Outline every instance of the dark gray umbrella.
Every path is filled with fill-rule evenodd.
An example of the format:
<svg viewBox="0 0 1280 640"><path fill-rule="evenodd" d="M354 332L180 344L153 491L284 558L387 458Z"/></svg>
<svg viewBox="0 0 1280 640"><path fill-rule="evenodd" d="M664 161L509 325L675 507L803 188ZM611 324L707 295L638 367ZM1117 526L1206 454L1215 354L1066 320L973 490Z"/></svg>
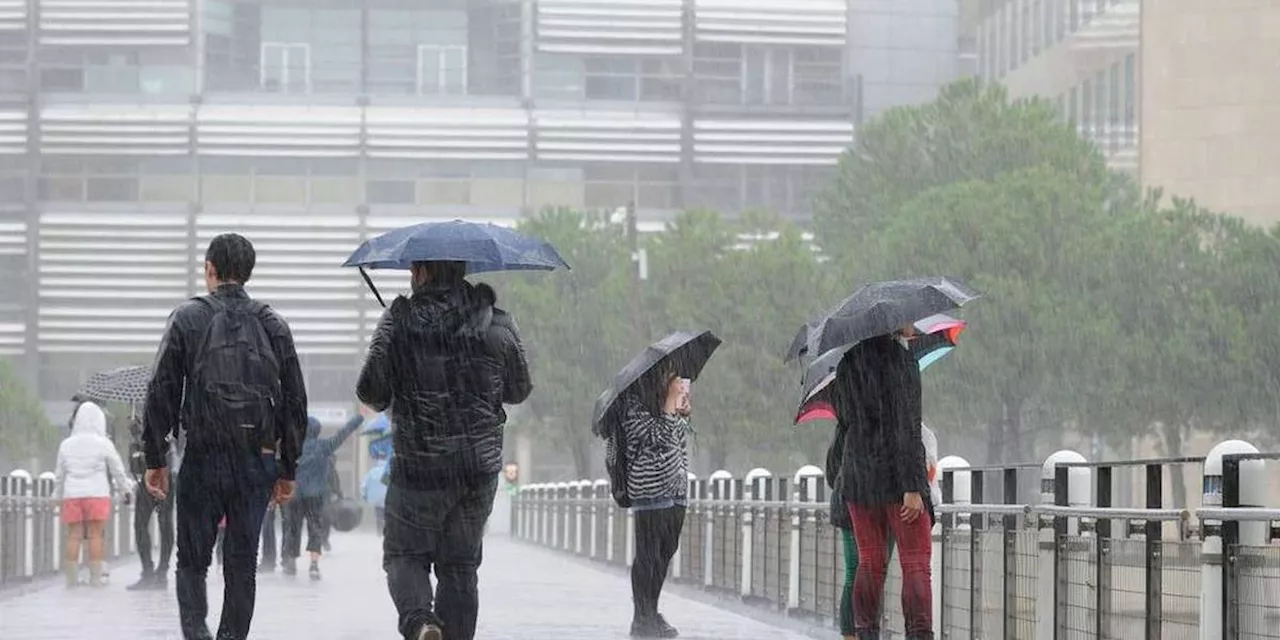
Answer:
<svg viewBox="0 0 1280 640"><path fill-rule="evenodd" d="M861 288L829 312L801 327L787 351L785 360L790 361L803 355L819 356L831 350L851 345L872 337L889 334L905 326L959 307L977 298L979 294L960 281L944 277L931 277L869 284Z"/></svg>
<svg viewBox="0 0 1280 640"><path fill-rule="evenodd" d="M150 365L134 365L97 372L91 375L72 398L75 402L91 401L96 403L115 402L140 405L145 402L148 387L152 377L152 369Z"/></svg>
<svg viewBox="0 0 1280 640"><path fill-rule="evenodd" d="M633 385L660 363L665 361L673 363L679 376L695 380L722 341L708 330L701 332L677 331L654 343L637 355L616 375L613 386L598 397L593 414L592 429L594 434L602 437L606 434L605 425L607 416L614 411L616 401Z"/></svg>

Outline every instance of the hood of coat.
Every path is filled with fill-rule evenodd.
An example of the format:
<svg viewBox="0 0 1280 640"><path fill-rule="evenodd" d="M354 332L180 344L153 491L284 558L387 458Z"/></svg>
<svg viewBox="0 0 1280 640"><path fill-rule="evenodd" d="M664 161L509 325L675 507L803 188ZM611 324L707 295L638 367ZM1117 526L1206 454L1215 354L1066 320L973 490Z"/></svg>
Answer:
<svg viewBox="0 0 1280 640"><path fill-rule="evenodd" d="M313 440L318 439L322 431L322 424L315 416L308 416L308 423L306 435L306 440Z"/></svg>
<svg viewBox="0 0 1280 640"><path fill-rule="evenodd" d="M82 435L106 437L107 429L106 413L98 405L91 402L84 402L77 407L72 419L72 435L82 436Z"/></svg>

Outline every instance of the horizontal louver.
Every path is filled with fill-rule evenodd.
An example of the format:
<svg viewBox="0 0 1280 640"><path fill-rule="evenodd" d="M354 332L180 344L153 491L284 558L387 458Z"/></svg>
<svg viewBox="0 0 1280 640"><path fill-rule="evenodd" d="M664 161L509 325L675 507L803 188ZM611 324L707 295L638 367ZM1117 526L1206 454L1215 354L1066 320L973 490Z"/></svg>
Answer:
<svg viewBox="0 0 1280 640"><path fill-rule="evenodd" d="M197 117L197 143L201 154L213 155L301 157L350 157L360 154L362 117L361 109L357 107L232 106L210 105L200 108Z"/></svg>
<svg viewBox="0 0 1280 640"><path fill-rule="evenodd" d="M261 216L233 216L202 214L197 216L197 255L192 256L196 270L192 275L196 286L203 288L203 252L214 236L226 232L237 232L253 242L257 255L257 262L247 289L255 297L271 305L289 322L298 351L305 354L356 354L360 333L358 297L363 286L354 270L341 269L341 263L359 242L359 220L355 214L345 216L285 215Z"/></svg>
<svg viewBox="0 0 1280 640"><path fill-rule="evenodd" d="M1088 21L1080 27L1072 41L1072 47L1080 49L1130 49L1134 50L1138 47L1140 34L1140 5L1138 0L1125 0L1104 5L1102 10L1084 19Z"/></svg>
<svg viewBox="0 0 1280 640"><path fill-rule="evenodd" d="M837 163L839 155L853 142L853 124L843 121L746 120L700 120L694 122L694 157L696 162L732 164L824 165Z"/></svg>
<svg viewBox="0 0 1280 640"><path fill-rule="evenodd" d="M191 7L189 0L39 0L39 24L41 44L79 46L186 46L190 40Z"/></svg>
<svg viewBox="0 0 1280 640"><path fill-rule="evenodd" d="M662 114L592 112L573 112L541 111L535 113L536 153L539 160L573 162L647 162L674 163L679 161L681 148L681 123L678 116Z"/></svg>
<svg viewBox="0 0 1280 640"><path fill-rule="evenodd" d="M188 295L188 241L186 213L177 212L169 214L44 213L40 215L38 282L40 303L39 318L39 350L51 352L81 352L154 353L168 313Z"/></svg>
<svg viewBox="0 0 1280 640"><path fill-rule="evenodd" d="M27 232L26 213L20 210L0 211L0 263L6 271L5 276L0 285L0 356L15 356L24 353L26 325L26 311L28 304L25 293L28 277L26 265L27 253Z"/></svg>
<svg viewBox="0 0 1280 640"><path fill-rule="evenodd" d="M28 140L28 113L24 110L0 108L0 155L25 154Z"/></svg>
<svg viewBox="0 0 1280 640"><path fill-rule="evenodd" d="M683 0L538 0L536 6L537 49L541 52L598 55L680 55L683 50Z"/></svg>
<svg viewBox="0 0 1280 640"><path fill-rule="evenodd" d="M191 108L187 106L155 105L139 105L113 106L60 106L44 108L40 113L41 151L47 154L108 155L185 155L191 152Z"/></svg>
<svg viewBox="0 0 1280 640"><path fill-rule="evenodd" d="M367 152L370 157L445 160L525 160L528 156L528 117L525 111L517 109L422 109L369 107L365 112L365 125Z"/></svg>
<svg viewBox="0 0 1280 640"><path fill-rule="evenodd" d="M845 0L695 0L696 39L703 42L747 43L783 45L843 46L847 39L847 6Z"/></svg>
<svg viewBox="0 0 1280 640"><path fill-rule="evenodd" d="M22 31L27 28L28 21L27 0L0 0L0 32Z"/></svg>

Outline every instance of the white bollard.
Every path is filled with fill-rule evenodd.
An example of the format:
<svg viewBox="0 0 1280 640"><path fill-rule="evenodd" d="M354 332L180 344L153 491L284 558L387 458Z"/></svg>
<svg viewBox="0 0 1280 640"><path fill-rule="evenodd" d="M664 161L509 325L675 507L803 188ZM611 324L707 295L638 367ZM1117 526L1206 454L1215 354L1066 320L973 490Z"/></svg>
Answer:
<svg viewBox="0 0 1280 640"><path fill-rule="evenodd" d="M742 524L741 575L742 576L740 593L743 598L752 596L753 574L753 535L754 527L753 522L757 503L761 498L762 480L772 477L771 471L761 468L754 468L746 474L744 482L744 505Z"/></svg>
<svg viewBox="0 0 1280 640"><path fill-rule="evenodd" d="M1225 637L1223 602L1223 568L1220 564L1224 549L1223 522L1219 520L1205 520L1202 524L1202 561L1200 624L1200 639L1215 640ZM1221 508L1223 504L1223 459L1224 455L1258 453L1258 449L1246 441L1230 440L1217 444L1207 455L1204 464L1202 505L1207 508ZM1266 499L1265 463L1260 459L1239 462L1239 490L1240 506L1264 506ZM1269 537L1269 522L1240 522L1239 527L1239 543L1243 545L1264 545Z"/></svg>
<svg viewBox="0 0 1280 640"><path fill-rule="evenodd" d="M591 537L590 548L590 558L599 559L599 538L603 501L611 499L608 480L598 478L593 484L592 495L593 499L590 518L590 533Z"/></svg>
<svg viewBox="0 0 1280 640"><path fill-rule="evenodd" d="M791 520L790 553L787 611L796 611L800 608L801 575L801 518L802 504L817 502L817 483L822 481L825 472L819 467L812 465L805 465L798 470L794 476L793 506ZM807 478L812 478L809 483L802 482Z"/></svg>
<svg viewBox="0 0 1280 640"><path fill-rule="evenodd" d="M1056 612L1055 589L1055 555L1058 542L1054 533L1053 519L1042 517L1039 522L1040 540L1040 570L1038 575L1037 624L1037 638L1053 638ZM1042 466L1041 485L1041 504L1051 505L1055 503L1055 481L1057 465L1061 463L1086 462L1086 458L1077 452L1069 450L1061 450L1049 456ZM1069 506L1087 506L1090 501L1091 470L1087 468L1071 468L1068 472L1068 493L1067 500ZM1067 535L1079 534L1079 518L1067 518Z"/></svg>
<svg viewBox="0 0 1280 640"><path fill-rule="evenodd" d="M25 578L34 577L35 524L34 505L35 489L31 474L24 469L18 469L11 472L9 476L16 485L14 494L18 496L22 521L22 529L24 533L24 542L22 550L22 562L20 575Z"/></svg>
<svg viewBox="0 0 1280 640"><path fill-rule="evenodd" d="M943 637L942 630L942 595L941 590L944 585L942 559L942 526L940 521L934 524L935 533L931 561L931 573L935 587L932 600L934 635L939 638ZM957 471L952 474L952 505L971 505L972 473L965 471ZM942 458L938 463L939 482L941 482L943 472L947 470L966 469L971 466L967 459L953 455ZM956 518L957 528L966 528L970 527L968 514L957 514Z"/></svg>
<svg viewBox="0 0 1280 640"><path fill-rule="evenodd" d="M726 470L718 470L709 476L707 489L708 493L707 508L704 512L704 585L708 587L714 586L715 552L715 518L722 508L721 502L724 498L724 487L733 475Z"/></svg>

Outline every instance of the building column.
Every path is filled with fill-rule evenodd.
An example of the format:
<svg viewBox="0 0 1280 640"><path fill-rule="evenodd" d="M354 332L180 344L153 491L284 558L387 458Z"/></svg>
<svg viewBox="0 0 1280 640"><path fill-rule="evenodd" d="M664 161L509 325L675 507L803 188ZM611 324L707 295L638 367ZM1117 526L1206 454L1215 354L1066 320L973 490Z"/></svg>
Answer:
<svg viewBox="0 0 1280 640"><path fill-rule="evenodd" d="M26 151L27 169L24 181L24 206L26 229L26 294L23 301L25 326L22 365L20 372L32 393L40 395L39 316L40 301L39 290L39 247L40 213L39 177L41 173L41 145L40 124L41 100L38 57L40 0L27 0L28 29L27 50L27 140Z"/></svg>

